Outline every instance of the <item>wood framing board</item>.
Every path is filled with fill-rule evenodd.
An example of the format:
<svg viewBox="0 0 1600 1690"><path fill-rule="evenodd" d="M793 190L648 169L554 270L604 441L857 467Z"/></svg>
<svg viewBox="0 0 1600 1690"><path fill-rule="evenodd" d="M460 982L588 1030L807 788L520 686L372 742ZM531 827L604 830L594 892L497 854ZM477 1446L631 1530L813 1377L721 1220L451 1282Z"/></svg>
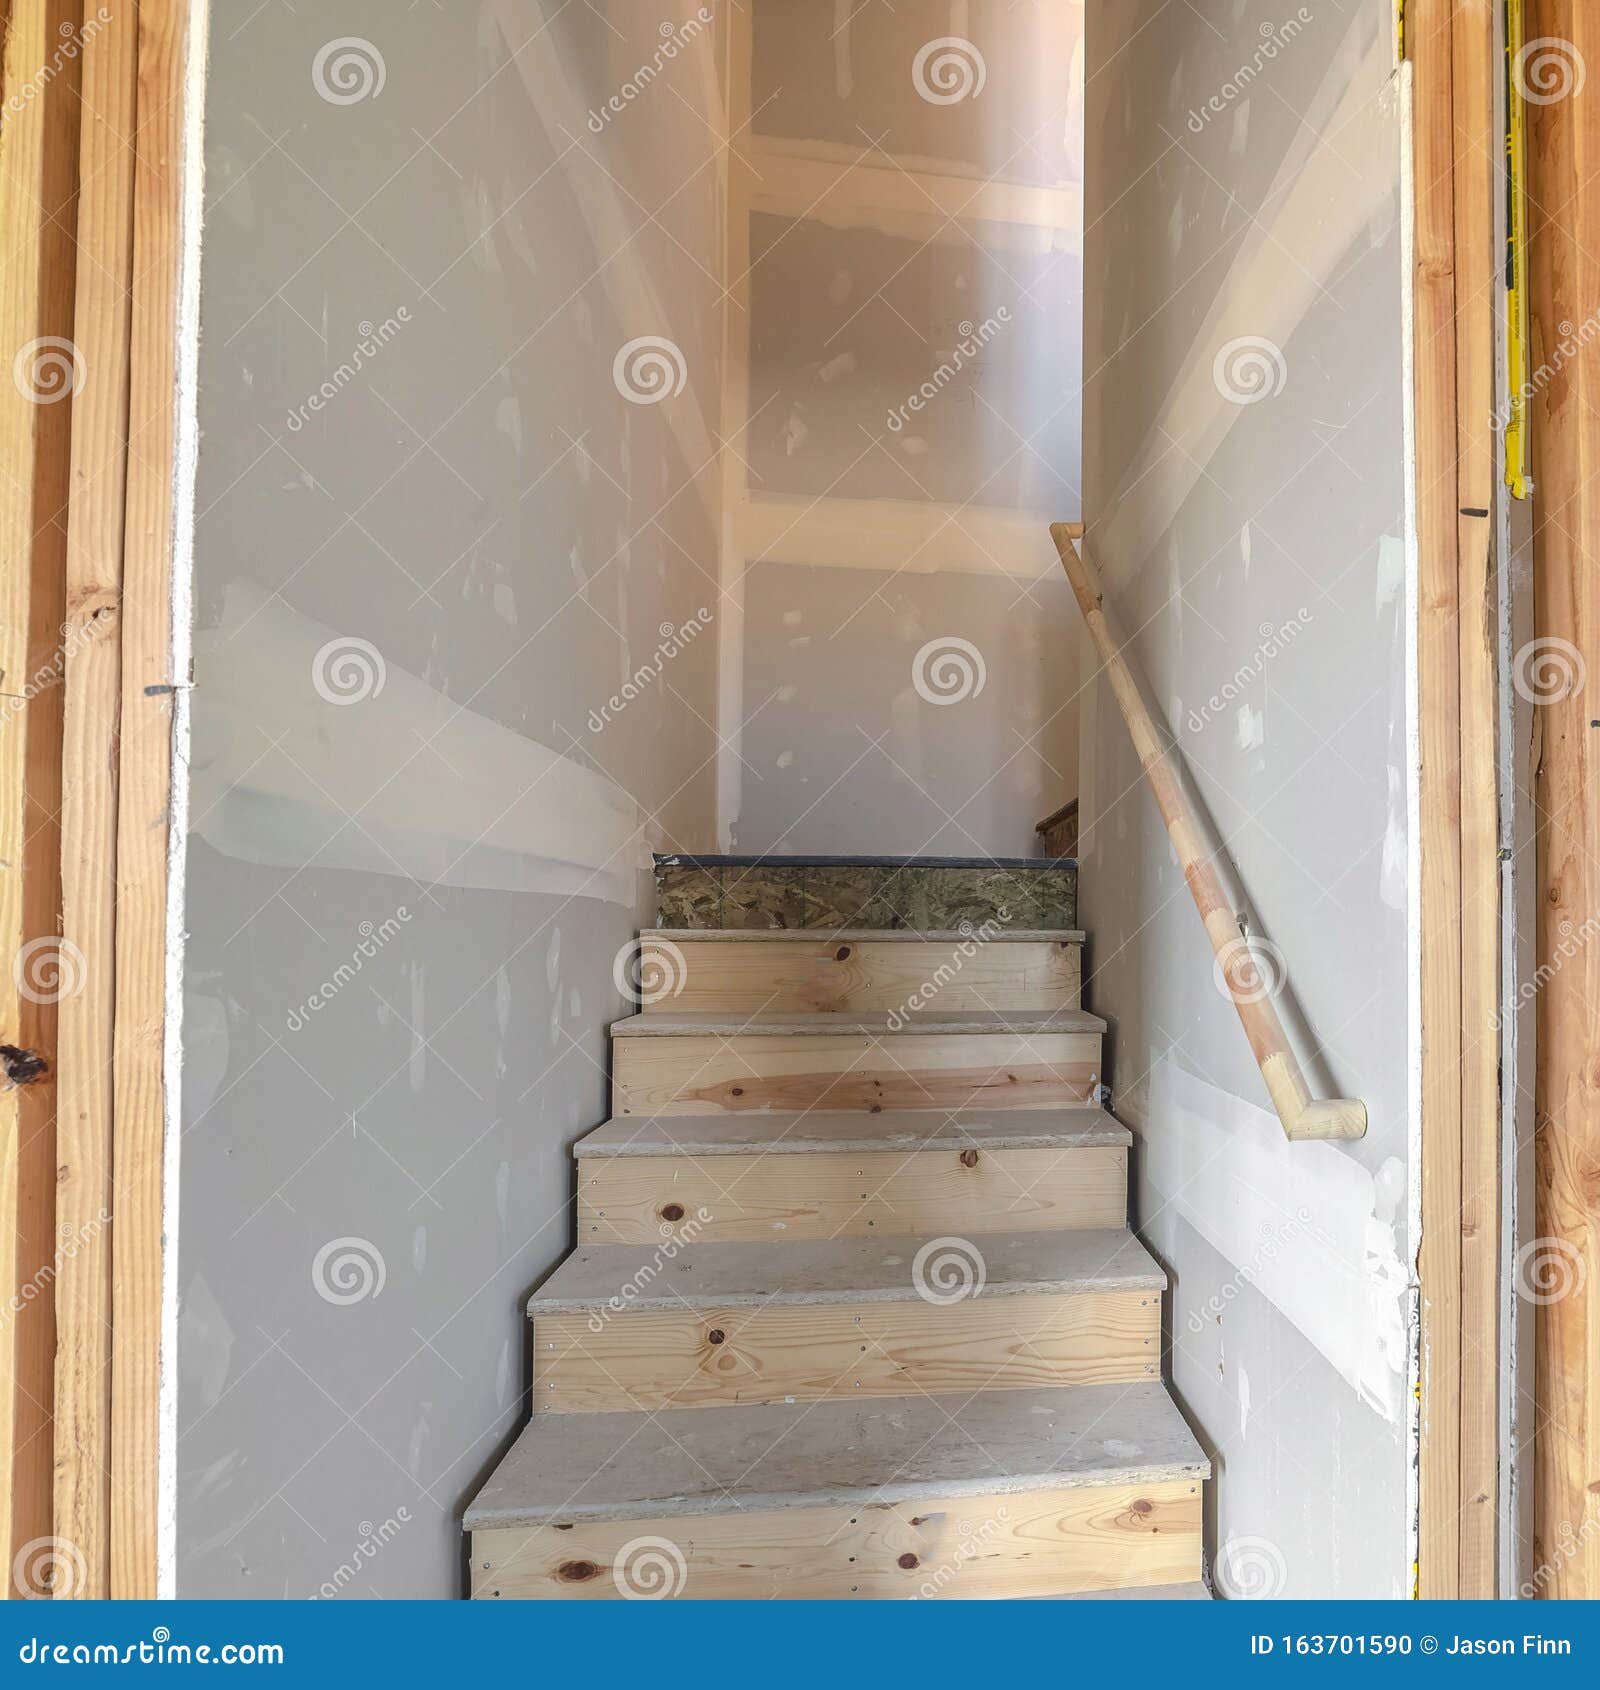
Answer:
<svg viewBox="0 0 1600 1690"><path fill-rule="evenodd" d="M183 508L178 487L185 470L180 443L181 344L192 359L194 339L182 342L185 288L192 286L186 243L198 225L194 98L189 66L203 63L203 43L190 38L204 12L182 0L141 0L130 358L129 458L123 578L121 743L117 841L117 967L115 1049L111 1596L149 1600L158 1594L163 1356L168 1290L164 1282L169 972L169 861L174 842L173 727L190 676L174 650Z"/></svg>
<svg viewBox="0 0 1600 1690"><path fill-rule="evenodd" d="M58 1123L57 1231L76 1245L57 1278L55 1507L58 1533L78 1548L85 1574L80 1595L102 1598L110 1594L112 1257L115 1220L112 1181L116 951L116 805L120 705L121 583L126 489L138 13L120 11L82 47L83 121L80 148L75 339L90 378L73 405L72 486L68 513L65 730L63 747L62 940L78 963L82 988L61 1003Z"/></svg>
<svg viewBox="0 0 1600 1690"><path fill-rule="evenodd" d="M1421 0L1407 9L1406 50L1413 69L1414 331L1416 536L1419 574L1418 684L1422 1046L1418 1594L1427 1599L1494 1594L1499 1445L1499 1092L1499 894L1492 459L1497 253L1495 242L1495 24L1488 0Z"/></svg>
<svg viewBox="0 0 1600 1690"><path fill-rule="evenodd" d="M667 996L647 996L640 1009L646 1014L661 1010L743 1011L754 1014L862 1009L909 1012L920 1003L936 1004L942 1009L1044 1010L1078 1006L1081 946L1078 942L985 940L975 936L905 941L818 934L807 940L762 941L754 932L741 942L642 938L641 977L671 988Z"/></svg>
<svg viewBox="0 0 1600 1690"><path fill-rule="evenodd" d="M66 556L71 421L77 394L95 372L86 370L73 341L73 227L79 120L78 59L61 49L78 25L78 8L61 0L9 0L0 17L4 57L0 80L0 225L7 243L0 281L5 377L0 383L0 618L0 1038L7 1050L0 1104L0 1298L7 1315L0 1330L0 1552L13 1595L69 1594L82 1583L76 1544L58 1550L52 1514L52 1388L54 1279L65 1256L55 1240L55 1139L58 1003L79 981L75 958L61 943L59 834Z"/></svg>
<svg viewBox="0 0 1600 1690"><path fill-rule="evenodd" d="M642 1539L670 1547L659 1573L672 1581L670 1594L688 1599L915 1599L921 1597L1014 1598L1198 1580L1202 1548L1202 1502L1200 1481L1179 1479L1142 1484L1037 1491L858 1507L800 1508L660 1520L584 1521L574 1525L480 1530L472 1534L473 1596L486 1599L616 1599L629 1565L623 1550Z"/></svg>
<svg viewBox="0 0 1600 1690"><path fill-rule="evenodd" d="M696 1238L705 1242L770 1241L950 1232L970 1237L1005 1231L1115 1227L1125 1225L1127 1153L1121 1146L983 1150L969 1144L923 1150L697 1157L608 1156L579 1159L579 1238L586 1243L641 1243L658 1241L663 1230L693 1217Z"/></svg>
<svg viewBox="0 0 1600 1690"><path fill-rule="evenodd" d="M1455 502L1457 420L1455 407L1453 122L1450 0L1421 0L1408 18L1407 53L1414 67L1416 483L1420 621L1418 634L1420 775L1423 1064L1422 1084L1421 1395L1420 1403L1418 1593L1425 1598L1454 1598L1459 1578L1460 1372L1460 959L1456 928L1460 905L1459 775L1458 523Z"/></svg>
<svg viewBox="0 0 1600 1690"><path fill-rule="evenodd" d="M1496 308L1501 292L1496 203L1500 173L1495 88L1501 73L1492 0L1455 0L1452 73L1457 460L1460 873L1461 877L1461 1330L1459 1597L1490 1600L1497 1589L1500 1439L1500 1100L1499 1096L1500 920L1496 555L1494 522L1497 444L1495 432Z"/></svg>
<svg viewBox="0 0 1600 1690"><path fill-rule="evenodd" d="M714 1111L893 1109L1050 1107L1092 1101L1099 1083L1101 1038L1098 1033L1009 1034L1011 1033L899 1035L884 1040L856 1034L756 1035L617 1039L613 1049L613 1108L616 1115L699 1115Z"/></svg>
<svg viewBox="0 0 1600 1690"><path fill-rule="evenodd" d="M1538 1064L1536 1080L1536 1232L1518 1265L1519 1290L1536 1305L1536 1405L1532 1595L1571 1599L1600 1598L1600 1178L1600 947L1592 941L1600 897L1600 823L1594 721L1600 680L1600 491L1594 475L1600 456L1600 384L1592 345L1571 357L1573 326L1590 321L1600 301L1600 210L1593 183L1600 166L1600 18L1592 5L1571 0L1531 0L1526 34L1557 49L1550 66L1564 81L1565 96L1529 105L1531 363L1560 376L1539 386L1531 416L1535 495L1533 651L1557 663L1556 684L1539 689L1534 801L1538 839ZM1574 88L1571 79L1586 62L1588 89Z"/></svg>

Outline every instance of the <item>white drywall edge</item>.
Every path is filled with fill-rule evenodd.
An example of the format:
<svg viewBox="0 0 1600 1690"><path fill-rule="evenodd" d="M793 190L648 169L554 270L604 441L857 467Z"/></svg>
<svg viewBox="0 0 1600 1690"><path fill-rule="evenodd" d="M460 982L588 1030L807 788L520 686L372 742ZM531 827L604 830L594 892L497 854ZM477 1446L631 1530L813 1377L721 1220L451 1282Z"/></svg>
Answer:
<svg viewBox="0 0 1600 1690"><path fill-rule="evenodd" d="M1396 72L1400 111L1402 288L1402 378L1406 639L1407 804L1409 843L1406 912L1407 938L1407 1013L1408 1223L1407 1260L1414 1286L1408 1320L1410 1338L1407 1401L1407 1554L1414 1570L1420 1555L1420 1287L1416 1276L1422 1224L1422 962L1419 653L1420 602L1415 401L1416 233L1414 68L1403 61Z"/></svg>
<svg viewBox="0 0 1600 1690"><path fill-rule="evenodd" d="M156 1592L160 1600L176 1597L177 1513L179 1163L181 1140L182 1006L186 847L189 791L190 711L186 682L190 674L198 436L199 300L204 177L203 137L209 14L208 0L189 0L185 30L184 115L176 372L170 646L174 692L168 823L163 1078L162 1299L159 1367Z"/></svg>

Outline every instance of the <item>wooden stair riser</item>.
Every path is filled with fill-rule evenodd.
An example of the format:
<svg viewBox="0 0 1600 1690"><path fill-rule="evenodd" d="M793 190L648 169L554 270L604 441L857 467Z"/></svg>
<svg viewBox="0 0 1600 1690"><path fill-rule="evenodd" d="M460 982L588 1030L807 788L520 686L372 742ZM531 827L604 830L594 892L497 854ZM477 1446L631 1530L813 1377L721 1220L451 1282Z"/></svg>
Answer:
<svg viewBox="0 0 1600 1690"><path fill-rule="evenodd" d="M1121 1227L1126 1224L1127 1150L1120 1146L984 1149L952 1143L934 1149L867 1153L821 1152L703 1156L608 1156L579 1159L579 1237L583 1243L652 1243L673 1227L689 1228L695 1242L776 1242L881 1235L989 1234L998 1232Z"/></svg>
<svg viewBox="0 0 1600 1690"><path fill-rule="evenodd" d="M1038 1033L985 1032L897 1035L839 1034L625 1037L613 1041L613 1114L662 1115L808 1109L853 1110L1040 1108L1091 1102L1096 1098L1100 1075L1101 1036L1098 1032Z"/></svg>
<svg viewBox="0 0 1600 1690"><path fill-rule="evenodd" d="M682 1307L534 1314L534 1412L595 1412L863 1398L1156 1380L1160 1351L1160 1292L1145 1291L991 1294L938 1303L922 1299L766 1304L690 1310Z"/></svg>
<svg viewBox="0 0 1600 1690"><path fill-rule="evenodd" d="M943 1011L1043 1011L1080 1006L1080 946L1077 942L964 940L880 941L851 939L706 941L678 938L642 941L641 978L652 984L641 1011L693 1011L753 1014L855 1011L913 1014L918 1005Z"/></svg>
<svg viewBox="0 0 1600 1690"><path fill-rule="evenodd" d="M1201 1481L1180 1479L1143 1484L1059 1489L905 1503L757 1510L725 1514L479 1530L472 1535L473 1595L480 1599L615 1599L628 1594L696 1600L1022 1598L1190 1582L1202 1575Z"/></svg>

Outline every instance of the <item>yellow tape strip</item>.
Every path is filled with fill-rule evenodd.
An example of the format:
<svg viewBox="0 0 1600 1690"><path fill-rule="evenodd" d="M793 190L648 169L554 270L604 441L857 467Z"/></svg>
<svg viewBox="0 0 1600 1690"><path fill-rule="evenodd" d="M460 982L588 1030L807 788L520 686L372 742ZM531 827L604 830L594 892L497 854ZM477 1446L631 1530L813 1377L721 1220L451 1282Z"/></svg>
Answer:
<svg viewBox="0 0 1600 1690"><path fill-rule="evenodd" d="M1531 391L1527 290L1527 226L1525 189L1526 147L1526 106L1519 84L1517 69L1524 43L1524 0L1506 0L1506 88L1507 122L1506 149L1507 178L1506 329L1508 387L1505 436L1505 482L1515 499L1526 500L1531 490L1529 474L1529 395Z"/></svg>

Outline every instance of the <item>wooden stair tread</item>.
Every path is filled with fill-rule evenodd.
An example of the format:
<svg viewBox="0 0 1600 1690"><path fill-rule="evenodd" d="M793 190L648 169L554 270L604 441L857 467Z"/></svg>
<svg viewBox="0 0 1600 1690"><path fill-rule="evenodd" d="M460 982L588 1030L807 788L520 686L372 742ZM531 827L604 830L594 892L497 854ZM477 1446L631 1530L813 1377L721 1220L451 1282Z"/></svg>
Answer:
<svg viewBox="0 0 1600 1690"><path fill-rule="evenodd" d="M641 931L641 940L675 943L732 942L805 942L820 945L838 942L851 944L889 942L947 943L978 942L980 926L964 931L957 929L870 929L847 927L836 928L741 929L727 928L646 928ZM982 937L983 944L1012 942L1082 944L1087 940L1083 930L1049 929L1005 929Z"/></svg>
<svg viewBox="0 0 1600 1690"><path fill-rule="evenodd" d="M727 1514L757 1509L867 1505L1210 1477L1210 1463L1160 1384L1112 1384L959 1395L743 1406L534 1416L464 1515L468 1531L573 1522Z"/></svg>
<svg viewBox="0 0 1600 1690"><path fill-rule="evenodd" d="M573 1153L580 1158L622 1156L661 1157L903 1151L972 1148L981 1150L1082 1148L1131 1145L1133 1135L1108 1112L1096 1105L1017 1111L822 1111L713 1116L614 1117L579 1140Z"/></svg>
<svg viewBox="0 0 1600 1690"><path fill-rule="evenodd" d="M912 1267L925 1238L868 1236L778 1243L688 1243L671 1260L662 1259L661 1242L581 1246L560 1265L528 1302L529 1316L601 1310L631 1285L625 1311L919 1300ZM984 1275L983 1298L1086 1291L1148 1291L1157 1296L1166 1288L1165 1273L1127 1229L1085 1229L987 1234L973 1240L940 1240L958 1257L981 1253Z"/></svg>
<svg viewBox="0 0 1600 1690"><path fill-rule="evenodd" d="M1020 1035L1105 1032L1106 1022L1082 1010L961 1012L946 1014L918 1011L893 1025L889 1013L825 1012L759 1015L665 1011L653 1009L611 1023L612 1037L710 1037L852 1035L888 1038L993 1033Z"/></svg>

